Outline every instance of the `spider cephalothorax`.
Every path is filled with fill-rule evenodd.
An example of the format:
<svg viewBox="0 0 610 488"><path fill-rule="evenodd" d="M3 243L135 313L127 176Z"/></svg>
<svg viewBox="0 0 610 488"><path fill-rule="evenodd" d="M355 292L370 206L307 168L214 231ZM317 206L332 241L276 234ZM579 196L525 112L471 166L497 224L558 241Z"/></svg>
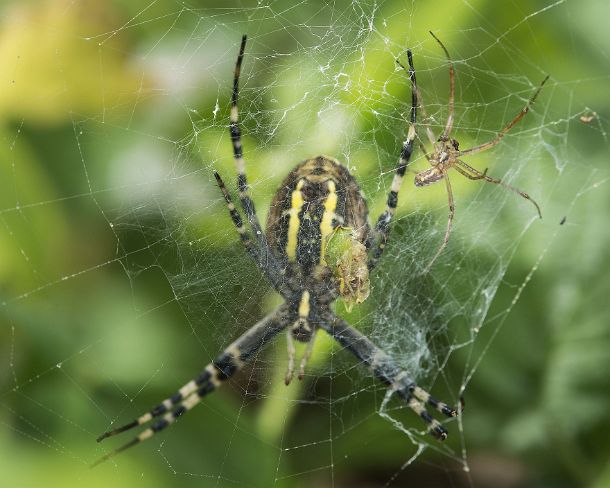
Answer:
<svg viewBox="0 0 610 488"><path fill-rule="evenodd" d="M271 205L266 232L262 231L250 194L245 171L237 108L239 75L246 42L244 35L235 69L233 88L230 131L237 171L237 187L240 201L249 229L245 225L220 176L215 176L244 247L271 285L284 298L284 303L245 332L205 367L199 375L149 411L127 424L102 434L98 441L145 424L151 424L128 443L102 457L99 462L151 437L171 424L237 372L280 332L286 331L289 355L286 383L293 377L295 351L293 339L308 343L299 368L299 379L303 376L308 357L312 354L316 332L322 329L367 366L375 376L390 388L427 424L429 432L441 440L447 437L446 429L426 410L427 405L448 417L457 416L456 410L433 398L413 381L412 375L401 369L393 359L365 336L333 313L331 305L340 296L350 305L363 301L369 293L369 272L375 268L385 248L402 181L413 150L416 133L417 90L411 52L407 51L412 91L410 126L399 156L386 205L374 228L369 226L367 205L355 180L344 166L332 158L321 156L304 161L290 172L277 191Z"/></svg>
<svg viewBox="0 0 610 488"><path fill-rule="evenodd" d="M434 151L429 157L429 161L432 167L426 170L421 171L415 175L414 182L415 186L420 187L432 184L444 178L447 172L457 161L459 154L459 144L457 140L449 138L445 136L441 136L438 141L434 144Z"/></svg>

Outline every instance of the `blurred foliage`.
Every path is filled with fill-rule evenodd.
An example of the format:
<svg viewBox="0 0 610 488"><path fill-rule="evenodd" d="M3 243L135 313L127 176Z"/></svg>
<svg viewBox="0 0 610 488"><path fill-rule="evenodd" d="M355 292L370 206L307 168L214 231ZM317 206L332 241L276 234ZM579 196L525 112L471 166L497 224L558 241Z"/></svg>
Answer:
<svg viewBox="0 0 610 488"><path fill-rule="evenodd" d="M358 2L329 8L323 1L245 3L238 9L223 9L225 3L161 1L44 0L2 3L0 13L0 445L3 486L384 486L445 486L610 487L610 307L610 245L607 125L608 121L608 4L594 0L568 1L528 18L552 2ZM237 40L243 30L256 35L245 76L249 96L242 109L250 160L263 163L248 167L261 216L273 190L294 162L315 149L332 154L344 127L362 134L362 141L347 157L364 163L357 170L374 216L385 203L379 188L379 154L392 154L399 137L370 114L380 112L401 118L404 107L388 107L388 99L408 97L404 76L391 62L391 55L405 55L384 44L385 37L413 44L424 98L442 113L447 71L432 69L442 58L426 31L440 32L456 59L475 60L459 67L478 82L458 86L458 99L473 109L464 115L463 143L481 139L478 127L498 127L507 114L477 109L476 101L491 104L515 90L523 97L534 83L550 72L555 85L546 89L544 105L564 127L548 137L547 159L563 151L547 168L531 174L551 196L543 204L554 225L532 226L520 242L474 347L457 351L444 369L468 373L462 447L459 434L448 441L458 453L465 449L471 472L431 448L408 467L402 466L416 450L405 435L374 412L383 398L383 388L347 369L332 379L314 373L325 368L335 345L320 337L309 381L283 386L284 343L280 339L258 362L158 439L92 471L87 467L102 452L93 440L113 422L128 420L172 391L277 301L239 247L209 176L211 166L230 176L233 170L225 126L230 72ZM361 117L326 109L324 88L303 103L296 85L316 79L325 63L346 66L336 84L345 83L344 101L358 107ZM350 59L318 59L319 27L330 23L355 43ZM432 188L400 203L403 214L444 201L443 188ZM361 39L364 17L374 11L383 35ZM481 249L467 258L481 270L491 268L498 256ZM406 226L426 223L409 214L394 231L400 241ZM368 302L348 316L353 323L366 322ZM453 180L463 202L473 190L467 181ZM593 108L598 116L586 126L576 116ZM521 231L506 224L505 233ZM328 20L334 8L341 16Z"/></svg>

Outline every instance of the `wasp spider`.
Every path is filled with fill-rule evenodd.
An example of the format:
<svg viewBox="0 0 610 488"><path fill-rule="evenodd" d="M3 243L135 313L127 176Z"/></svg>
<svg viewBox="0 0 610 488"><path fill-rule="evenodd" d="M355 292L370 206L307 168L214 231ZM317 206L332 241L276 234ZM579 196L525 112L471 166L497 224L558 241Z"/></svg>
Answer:
<svg viewBox="0 0 610 488"><path fill-rule="evenodd" d="M456 417L455 409L437 400L417 385L406 371L402 370L392 358L361 333L333 313L331 305L340 296L349 305L362 302L369 294L369 272L374 269L384 251L397 204L397 197L414 145L417 102L416 80L411 51L407 51L412 92L409 129L395 171L385 210L378 219L374 230L369 226L367 204L356 181L345 166L326 155L303 161L291 171L279 187L271 205L266 232L262 231L250 194L246 176L238 118L238 83L246 42L243 36L234 74L232 99L230 131L237 171L237 186L242 209L249 225L247 229L220 176L215 172L215 177L226 202L230 215L245 248L261 271L284 300L283 304L249 329L219 355L194 379L185 384L174 394L132 422L104 433L97 442L145 424L149 424L136 438L101 458L96 464L162 431L236 373L279 333L285 330L288 344L289 358L286 384L292 379L295 367L294 339L308 344L297 372L301 379L318 330L322 329L369 368L374 375L403 399L407 406L423 419L432 435L441 440L447 437L446 429L426 410L426 405L448 417Z"/></svg>

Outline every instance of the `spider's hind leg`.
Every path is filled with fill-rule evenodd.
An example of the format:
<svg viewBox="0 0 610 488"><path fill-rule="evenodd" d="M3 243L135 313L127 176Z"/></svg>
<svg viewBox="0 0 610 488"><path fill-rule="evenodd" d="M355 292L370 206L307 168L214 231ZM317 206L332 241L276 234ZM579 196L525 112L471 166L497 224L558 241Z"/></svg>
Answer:
<svg viewBox="0 0 610 488"><path fill-rule="evenodd" d="M247 179L239 119L238 101L239 95L239 80L248 36L243 35L241 41L240 48L234 71L229 130L233 148L233 152L237 173L237 189L243 211L252 231L254 241L257 243L257 264L272 280L277 291L281 292L280 281L280 266L269 244L260 224L250 192L250 188Z"/></svg>
<svg viewBox="0 0 610 488"><path fill-rule="evenodd" d="M260 252L257 246L253 242L243 223L243 221L238 211L235 207L223 181L218 172L214 171L215 178L224 198L232 220L243 244L249 254L258 262L260 261Z"/></svg>
<svg viewBox="0 0 610 488"><path fill-rule="evenodd" d="M374 239L371 239L368 266L370 270L374 269L384 251L389 236L390 228L390 224L396 210L398 199L398 194L409 162L413 151L416 134L415 126L416 122L418 101L417 92L416 76L412 58L412 52L408 50L409 75L412 89L410 115L410 123L407 134L407 137L403 144L399 159L392 182L390 191L387 198L386 209L378 218L374 231Z"/></svg>
<svg viewBox="0 0 610 488"><path fill-rule="evenodd" d="M277 263L271 256L270 251L266 253L262 251L260 247L252 239L244 224L240 214L236 208L228 191L222 179L218 173L214 171L215 178L225 200L230 216L235 227L246 250L251 256L257 264L259 268L270 281L277 291L281 293L285 291L286 287Z"/></svg>
<svg viewBox="0 0 610 488"><path fill-rule="evenodd" d="M259 242L264 252L268 251L266 240L263 232L251 197L245 169L245 162L243 154L243 147L239 122L238 100L239 96L239 81L244 54L247 40L247 36L243 35L241 40L240 49L236 63L234 72L232 98L230 116L230 134L233 147L234 158L237 171L237 185L241 204L247 219L251 226L254 234L254 238Z"/></svg>

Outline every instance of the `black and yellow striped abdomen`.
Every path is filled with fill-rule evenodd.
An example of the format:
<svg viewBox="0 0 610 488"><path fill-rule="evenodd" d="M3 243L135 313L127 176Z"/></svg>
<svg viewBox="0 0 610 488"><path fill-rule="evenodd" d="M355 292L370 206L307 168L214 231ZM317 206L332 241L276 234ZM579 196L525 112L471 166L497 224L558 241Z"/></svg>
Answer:
<svg viewBox="0 0 610 488"><path fill-rule="evenodd" d="M267 239L277 255L285 257L288 261L297 263L304 274L310 273L314 266L321 264L321 260L324 255L324 247L328 237L337 226L351 228L360 242L365 243L369 233L368 212L366 203L355 180L346 168L334 159L324 156L319 157L307 160L298 165L283 181L273 199L267 224Z"/></svg>

